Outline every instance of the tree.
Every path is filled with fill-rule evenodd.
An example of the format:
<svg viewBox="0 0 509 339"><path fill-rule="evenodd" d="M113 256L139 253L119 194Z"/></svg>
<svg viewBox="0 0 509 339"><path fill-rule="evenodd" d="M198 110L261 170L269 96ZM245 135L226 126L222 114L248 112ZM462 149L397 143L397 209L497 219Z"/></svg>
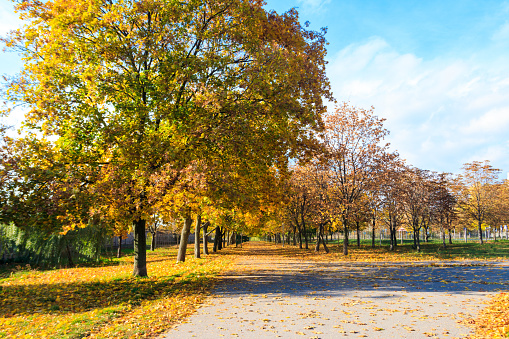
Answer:
<svg viewBox="0 0 509 339"><path fill-rule="evenodd" d="M403 208L407 224L412 228L414 244L413 248L420 252L420 231L424 224L429 223L430 183L429 184L430 175L428 171L413 167L409 167L403 172L402 189ZM424 232L427 232L426 227Z"/></svg>
<svg viewBox="0 0 509 339"><path fill-rule="evenodd" d="M373 107L368 110L352 107L345 103L341 106L337 107L335 113L327 116L326 121L326 129L323 137L326 151L322 161L330 171L331 177L330 185L331 201L341 216L344 234L343 251L344 255L348 255L348 228L351 221L353 205L376 179L387 152L388 144L381 144L389 131L382 127L384 120L375 116Z"/></svg>
<svg viewBox="0 0 509 339"><path fill-rule="evenodd" d="M496 196L496 190L492 188L498 177L499 169L493 168L488 160L483 161L485 162L476 161L469 163L463 164L463 172L460 178L463 185L461 195L460 205L464 213L469 217L474 220L477 224L480 239L480 243L483 244L482 225L486 220L487 216Z"/></svg>
<svg viewBox="0 0 509 339"><path fill-rule="evenodd" d="M309 249L306 225L306 220L309 220L311 213L315 210L314 189L310 181L313 175L311 166L297 166L292 169L291 177L289 179L285 197L286 197L285 211L286 209L288 223L294 226L298 232L298 236L299 248L303 249L302 237L304 237L304 241L305 249Z"/></svg>
<svg viewBox="0 0 509 339"><path fill-rule="evenodd" d="M487 223L490 224L494 231L493 232L496 241L497 229L501 238L502 236L500 227L509 220L509 191L508 180L504 180L503 182L496 183L490 186L493 191L494 197L490 205L486 218Z"/></svg>
<svg viewBox="0 0 509 339"><path fill-rule="evenodd" d="M447 173L439 173L434 177L431 189L432 190L431 195L432 208L435 221L440 228L443 246L445 249L446 245L446 231L448 231L450 237L453 222L456 217L455 209L457 202L457 200L453 193L451 176Z"/></svg>
<svg viewBox="0 0 509 339"><path fill-rule="evenodd" d="M402 220L403 212L403 201L402 197L403 189L403 182L404 164L396 159L386 167L380 179L381 190L382 194L381 197L382 201L381 202L383 210L383 218L389 228L390 236L390 250L394 251L397 245L396 232Z"/></svg>
<svg viewBox="0 0 509 339"><path fill-rule="evenodd" d="M325 73L325 33L306 30L299 24L297 11L293 10L281 15L265 11L258 0L198 1L134 0L119 1L56 0L47 2L23 1L16 6L26 21L25 27L4 40L7 46L18 49L26 60L24 70L10 88L11 99L27 105L26 129L38 131L55 142L33 139L26 160L26 169L33 169L37 164L30 162L34 154L44 159L47 153L57 154L58 162L48 158L48 176L63 165L81 170L69 187L94 201L93 210L98 213L105 211L133 224L135 244L134 276L147 276L145 231L147 218L196 160L207 161L242 159L248 168L269 167L278 162L282 164L290 157L299 157L306 149L312 130L321 130L321 115L325 110L321 97L332 99ZM30 185L34 178L28 175L17 186ZM67 181L68 172L61 171L57 181ZM88 215L91 208L86 206L79 212ZM189 215L184 215L185 225L190 227ZM59 213L68 218L69 212Z"/></svg>

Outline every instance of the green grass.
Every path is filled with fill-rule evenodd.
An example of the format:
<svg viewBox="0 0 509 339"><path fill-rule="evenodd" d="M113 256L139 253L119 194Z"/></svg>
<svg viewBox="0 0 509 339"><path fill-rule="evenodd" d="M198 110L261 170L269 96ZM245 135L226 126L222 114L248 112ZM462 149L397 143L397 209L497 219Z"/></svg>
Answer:
<svg viewBox="0 0 509 339"><path fill-rule="evenodd" d="M453 244L446 243L446 248L443 248L442 242L437 240L431 240L427 243L422 241L420 244L421 252L417 253L413 247L413 240L404 240L402 245L399 239L394 253L403 256L419 256L430 255L440 259L496 259L509 258L509 241L504 239L495 241L488 241L481 245L479 242L470 241L466 243L459 241L453 241ZM390 244L389 240L383 240L381 246L379 238L375 243L375 252L389 252L388 248ZM361 241L361 249L368 252L371 248L371 240L366 239ZM334 242L329 242L329 247L336 252L338 247L342 249L342 240L340 240L339 247L336 239ZM350 239L349 248L352 251L356 251L357 245L356 239Z"/></svg>

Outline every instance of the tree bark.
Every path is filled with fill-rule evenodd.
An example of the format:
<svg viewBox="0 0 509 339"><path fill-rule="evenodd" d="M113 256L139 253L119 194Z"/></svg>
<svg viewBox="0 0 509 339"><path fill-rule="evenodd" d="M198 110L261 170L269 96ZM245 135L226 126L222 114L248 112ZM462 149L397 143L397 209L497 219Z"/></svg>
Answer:
<svg viewBox="0 0 509 339"><path fill-rule="evenodd" d="M220 250L221 238L221 232L219 227L216 227L215 230L214 240L213 251L214 253Z"/></svg>
<svg viewBox="0 0 509 339"><path fill-rule="evenodd" d="M304 234L305 244L305 249L309 249L308 243L308 239L305 225L304 217L302 215L301 217L302 225L302 229Z"/></svg>
<svg viewBox="0 0 509 339"><path fill-rule="evenodd" d="M192 218L190 216L186 216L184 220L184 225L181 233L180 242L177 258L177 262L185 262L185 259L188 241L189 236L192 222Z"/></svg>
<svg viewBox="0 0 509 339"><path fill-rule="evenodd" d="M303 248L302 235L302 230L300 226L297 226L298 235L299 249L302 249Z"/></svg>
<svg viewBox="0 0 509 339"><path fill-rule="evenodd" d="M117 250L117 258L120 258L122 255L122 236L119 236L118 238L119 242Z"/></svg>
<svg viewBox="0 0 509 339"><path fill-rule="evenodd" d="M69 247L69 245L67 242L66 246L66 250L68 259L68 263L69 267L74 267L74 263L72 257L71 251Z"/></svg>
<svg viewBox="0 0 509 339"><path fill-rule="evenodd" d="M315 252L319 252L320 243L322 243L323 246L326 253L329 253L329 250L324 240L323 233L324 233L323 229L324 225L322 224L320 224L317 231L317 238L316 243Z"/></svg>
<svg viewBox="0 0 509 339"><path fill-rule="evenodd" d="M343 247L343 253L345 256L348 255L348 230L347 221L345 217L343 217L343 228L344 232Z"/></svg>
<svg viewBox="0 0 509 339"><path fill-rule="evenodd" d="M372 223L372 242L371 247L374 248L375 248L375 235L376 237L375 230L376 224L376 220L373 216Z"/></svg>
<svg viewBox="0 0 509 339"><path fill-rule="evenodd" d="M416 252L420 252L420 236L419 232L420 228L418 227L414 229L414 239L415 249L418 251Z"/></svg>
<svg viewBox="0 0 509 339"><path fill-rule="evenodd" d="M449 243L450 244L452 244L452 236L450 228L448 231Z"/></svg>
<svg viewBox="0 0 509 339"><path fill-rule="evenodd" d="M146 220L140 218L133 222L134 234L134 265L133 276L143 277L147 276L146 257Z"/></svg>
<svg viewBox="0 0 509 339"><path fill-rule="evenodd" d="M482 227L482 223L480 217L478 220L478 227L480 240L480 244L481 244L485 243L483 242Z"/></svg>
<svg viewBox="0 0 509 339"><path fill-rule="evenodd" d="M218 246L218 250L222 250L223 246L223 240L225 231L224 228L219 228L219 233L218 231L219 237Z"/></svg>
<svg viewBox="0 0 509 339"><path fill-rule="evenodd" d="M154 251L156 247L156 237L157 231L153 232L151 232L152 236L151 245L151 251Z"/></svg>
<svg viewBox="0 0 509 339"><path fill-rule="evenodd" d="M203 253L204 255L208 255L209 254L208 249L208 242L207 238L208 236L207 232L209 224L207 221L203 226Z"/></svg>
<svg viewBox="0 0 509 339"><path fill-rule="evenodd" d="M360 222L358 221L356 221L356 229L357 243L357 247L360 247Z"/></svg>
<svg viewBox="0 0 509 339"><path fill-rule="evenodd" d="M445 229L442 229L441 233L443 234L441 234L442 236L443 247L445 250L446 246L446 234Z"/></svg>
<svg viewBox="0 0 509 339"><path fill-rule="evenodd" d="M221 235L222 244L221 242L221 248L219 249L226 248L226 243L227 239L226 234L227 236L227 231L223 226L222 230Z"/></svg>
<svg viewBox="0 0 509 339"><path fill-rule="evenodd" d="M315 252L319 252L320 244L321 240L320 235L320 226L319 226L316 232L316 234L317 232L316 237Z"/></svg>
<svg viewBox="0 0 509 339"><path fill-rule="evenodd" d="M199 258L201 257L200 252L200 241L201 221L201 215L198 215L196 220L195 229L195 234L194 241L195 239L194 246L194 256L195 258Z"/></svg>

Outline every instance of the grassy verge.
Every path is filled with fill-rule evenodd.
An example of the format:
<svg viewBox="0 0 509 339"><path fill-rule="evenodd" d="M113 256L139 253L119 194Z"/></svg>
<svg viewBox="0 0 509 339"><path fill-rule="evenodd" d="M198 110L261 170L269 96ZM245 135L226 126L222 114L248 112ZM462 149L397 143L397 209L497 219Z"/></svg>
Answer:
<svg viewBox="0 0 509 339"><path fill-rule="evenodd" d="M194 259L190 248L185 263L176 264L176 248L169 248L147 253L148 278L131 278L133 263L132 255L106 262L102 266L69 268L44 271L33 270L28 267L19 267L7 274L5 268L0 278L0 338L80 338L85 337L110 338L152 337L168 329L174 324L193 312L198 304L203 300L214 283L216 275L226 268L235 256L234 249L225 249L223 253L210 255L200 259Z"/></svg>
<svg viewBox="0 0 509 339"><path fill-rule="evenodd" d="M307 250L293 246L285 245L284 255L299 257L305 257L309 259L323 260L327 259L332 260L359 261L413 261L430 260L434 261L447 260L501 260L509 258L509 241L505 240L501 240L495 242L491 241L482 245L473 242L448 244L444 249L441 242L437 242L421 243L421 251L419 252L412 248L412 244L408 241L402 245L398 243L395 251L390 251L388 242L381 245L377 242L375 248L371 248L371 243L367 241L362 242L360 247L350 241L348 257L342 254L342 243L333 242L328 244L330 252L325 258L323 247L320 247L320 253L315 253L314 248L315 244L309 244L309 249ZM276 244L277 248L282 248L282 244Z"/></svg>

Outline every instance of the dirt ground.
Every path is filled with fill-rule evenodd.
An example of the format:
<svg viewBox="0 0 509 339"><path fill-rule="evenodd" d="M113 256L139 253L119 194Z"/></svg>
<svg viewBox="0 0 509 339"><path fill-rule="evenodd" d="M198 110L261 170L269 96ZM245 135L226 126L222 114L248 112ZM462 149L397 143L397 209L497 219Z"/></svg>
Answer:
<svg viewBox="0 0 509 339"><path fill-rule="evenodd" d="M509 262L464 261L426 262L323 262L279 255L273 251L273 245L261 243L249 243L243 248L243 253L217 286L212 295L186 323L180 324L160 338L336 338L340 337L395 338L463 338L471 332L469 324L492 294L509 290Z"/></svg>

